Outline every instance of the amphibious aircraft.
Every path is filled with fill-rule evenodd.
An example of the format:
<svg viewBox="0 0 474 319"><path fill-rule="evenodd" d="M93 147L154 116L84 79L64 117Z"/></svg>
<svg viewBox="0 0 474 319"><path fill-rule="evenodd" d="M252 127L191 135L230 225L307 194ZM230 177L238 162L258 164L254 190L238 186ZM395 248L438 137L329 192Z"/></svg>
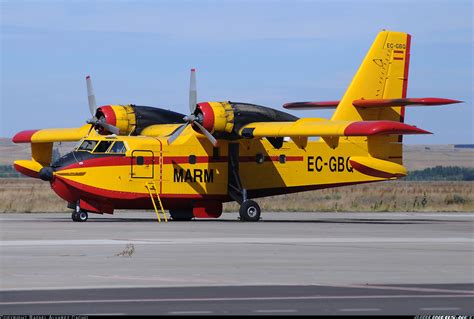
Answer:
<svg viewBox="0 0 474 319"><path fill-rule="evenodd" d="M221 215L223 202L236 201L240 204L240 219L246 221L258 221L262 212L254 198L355 184L396 179L408 174L403 164L402 136L406 134L432 134L422 129L405 123L405 107L415 105L427 106L456 103L461 101L437 98L407 98L407 91L411 36L406 33L383 30L378 34L341 101L288 103L283 106L288 109L336 108L331 118L302 118L274 109L254 104L233 102L197 102L195 70L191 70L189 101L190 114L186 115L164 109L132 105L106 105L97 108L90 78L86 77L91 117L84 126L76 128L32 130L19 132L13 138L14 143L31 143L32 160L16 160L13 165L21 173L50 182L52 189L74 209L72 216L73 221L87 221L88 213L112 214L115 209L155 209L159 219L157 201L161 210L168 209L172 220L189 220L193 218L217 218ZM52 162L51 157L53 143L60 141L80 141L73 151Z"/></svg>

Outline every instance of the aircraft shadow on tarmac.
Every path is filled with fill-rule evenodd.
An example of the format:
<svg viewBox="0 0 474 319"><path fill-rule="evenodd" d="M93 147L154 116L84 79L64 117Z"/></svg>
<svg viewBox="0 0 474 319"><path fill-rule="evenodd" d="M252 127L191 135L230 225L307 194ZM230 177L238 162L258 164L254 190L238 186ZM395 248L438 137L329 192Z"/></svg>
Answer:
<svg viewBox="0 0 474 319"><path fill-rule="evenodd" d="M373 219L348 218L342 219L325 218L312 220L290 219L275 219L267 220L263 218L256 223L279 223L314 224L383 224L403 225L404 224L428 224L451 223L471 222L466 220L427 219L401 219L397 218ZM157 222L157 218L124 218L116 217L112 218L96 217L90 216L93 217L83 224L92 223L120 223L124 222L131 223L148 223ZM244 223L237 218L233 220L225 219L202 219L187 221L168 221L171 223L239 223ZM49 217L44 219L35 220L35 222L41 221L50 222L71 222L70 219Z"/></svg>

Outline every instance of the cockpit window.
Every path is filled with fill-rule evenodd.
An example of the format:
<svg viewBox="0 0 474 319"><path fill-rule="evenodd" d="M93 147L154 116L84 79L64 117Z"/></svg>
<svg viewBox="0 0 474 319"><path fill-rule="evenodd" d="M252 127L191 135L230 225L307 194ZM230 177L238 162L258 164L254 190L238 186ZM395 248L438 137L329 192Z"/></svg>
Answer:
<svg viewBox="0 0 474 319"><path fill-rule="evenodd" d="M94 153L105 153L109 148L113 141L100 141L96 148L94 149Z"/></svg>
<svg viewBox="0 0 474 319"><path fill-rule="evenodd" d="M93 140L84 140L83 142L78 149L80 151L91 151L93 150L97 143L97 141Z"/></svg>
<svg viewBox="0 0 474 319"><path fill-rule="evenodd" d="M110 153L117 153L122 154L126 153L126 148L123 142L119 141L116 141L111 148L109 152Z"/></svg>

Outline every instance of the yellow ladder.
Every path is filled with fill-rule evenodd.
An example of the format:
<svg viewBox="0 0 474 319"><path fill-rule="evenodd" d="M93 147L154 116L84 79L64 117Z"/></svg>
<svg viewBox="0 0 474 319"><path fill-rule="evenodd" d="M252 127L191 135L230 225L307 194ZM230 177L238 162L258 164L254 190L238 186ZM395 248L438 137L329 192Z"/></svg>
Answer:
<svg viewBox="0 0 474 319"><path fill-rule="evenodd" d="M167 217L164 210L162 203L155 184L154 182L147 182L145 185L149 193L151 200L153 204L154 208L158 221L159 222L161 222L161 220L159 212L157 208L156 204L152 191L154 191L158 199L158 201L160 205L161 211L164 217L165 222L168 222Z"/></svg>

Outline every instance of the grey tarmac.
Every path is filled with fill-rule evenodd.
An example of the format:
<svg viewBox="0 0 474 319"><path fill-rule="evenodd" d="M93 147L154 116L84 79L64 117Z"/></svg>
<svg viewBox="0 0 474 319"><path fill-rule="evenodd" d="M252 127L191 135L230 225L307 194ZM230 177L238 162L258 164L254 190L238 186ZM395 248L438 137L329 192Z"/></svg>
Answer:
<svg viewBox="0 0 474 319"><path fill-rule="evenodd" d="M260 223L240 222L235 213L226 213L218 220L158 223L153 212L120 212L114 216L91 215L87 223L73 223L68 214L0 214L1 313L23 309L52 311L56 313L84 313L89 308L93 313L228 314L399 314L402 308L410 314L426 313L473 314L474 278L474 213L263 213ZM45 300L40 296L51 296Z"/></svg>

